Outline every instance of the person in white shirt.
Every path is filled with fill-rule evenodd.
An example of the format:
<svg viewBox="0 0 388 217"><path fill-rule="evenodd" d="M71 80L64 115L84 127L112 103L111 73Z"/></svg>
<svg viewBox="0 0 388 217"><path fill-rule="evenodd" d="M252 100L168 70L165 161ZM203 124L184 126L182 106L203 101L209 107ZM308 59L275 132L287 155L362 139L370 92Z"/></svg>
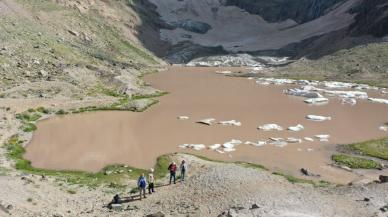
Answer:
<svg viewBox="0 0 388 217"><path fill-rule="evenodd" d="M149 194L155 193L154 186L155 179L154 176L154 169L152 168L151 167L150 172L148 176L148 179L149 183L148 188Z"/></svg>

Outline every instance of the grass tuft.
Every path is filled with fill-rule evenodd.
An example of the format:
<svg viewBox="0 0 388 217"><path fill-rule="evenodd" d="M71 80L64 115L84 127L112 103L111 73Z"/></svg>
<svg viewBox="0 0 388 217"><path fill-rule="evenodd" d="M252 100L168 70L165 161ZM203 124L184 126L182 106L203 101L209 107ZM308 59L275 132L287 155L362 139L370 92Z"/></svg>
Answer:
<svg viewBox="0 0 388 217"><path fill-rule="evenodd" d="M332 160L336 162L336 163L340 165L347 166L353 169L380 169L381 167L382 166L378 163L372 160L359 157L355 157L341 154L337 154L332 156Z"/></svg>
<svg viewBox="0 0 388 217"><path fill-rule="evenodd" d="M382 139L372 140L370 141L359 143L352 144L348 145L348 147L359 154L379 158L384 160L388 160L388 138L384 138Z"/></svg>

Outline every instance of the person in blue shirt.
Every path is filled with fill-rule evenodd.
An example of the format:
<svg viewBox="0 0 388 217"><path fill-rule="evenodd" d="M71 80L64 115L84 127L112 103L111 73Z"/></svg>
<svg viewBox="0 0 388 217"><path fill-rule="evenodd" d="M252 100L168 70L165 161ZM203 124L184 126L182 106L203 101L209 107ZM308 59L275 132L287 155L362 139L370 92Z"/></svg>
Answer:
<svg viewBox="0 0 388 217"><path fill-rule="evenodd" d="M145 177L144 173L142 173L138 180L138 186L140 193L140 201L142 198L142 193L145 199L146 197L146 193L147 181Z"/></svg>

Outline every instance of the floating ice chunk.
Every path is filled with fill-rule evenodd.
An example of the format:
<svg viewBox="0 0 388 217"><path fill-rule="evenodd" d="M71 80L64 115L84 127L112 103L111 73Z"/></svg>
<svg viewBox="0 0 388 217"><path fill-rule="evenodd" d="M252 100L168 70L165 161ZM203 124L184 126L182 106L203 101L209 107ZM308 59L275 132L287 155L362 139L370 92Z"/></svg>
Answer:
<svg viewBox="0 0 388 217"><path fill-rule="evenodd" d="M322 98L323 96L317 92L315 92L316 90L316 88L312 86L305 86L301 88L295 88L289 89L282 91L286 94L291 95L304 97L309 98Z"/></svg>
<svg viewBox="0 0 388 217"><path fill-rule="evenodd" d="M220 121L219 124L226 126L240 126L242 125L241 122L235 120L232 120L228 121Z"/></svg>
<svg viewBox="0 0 388 217"><path fill-rule="evenodd" d="M297 151L301 152L303 150L300 148L298 148Z"/></svg>
<svg viewBox="0 0 388 217"><path fill-rule="evenodd" d="M209 145L209 149L215 150L220 148L221 146L221 144L215 144L210 146Z"/></svg>
<svg viewBox="0 0 388 217"><path fill-rule="evenodd" d="M266 125L259 126L258 129L266 131L276 130L278 131L282 131L283 129L282 127L276 124L264 124Z"/></svg>
<svg viewBox="0 0 388 217"><path fill-rule="evenodd" d="M310 152L314 151L314 149L310 148L308 148L307 151Z"/></svg>
<svg viewBox="0 0 388 217"><path fill-rule="evenodd" d="M388 94L388 90L384 89L382 89L380 93L383 94Z"/></svg>
<svg viewBox="0 0 388 217"><path fill-rule="evenodd" d="M329 99L324 97L319 97L321 98L312 98L304 100L305 103L312 104L318 104L325 103L329 101Z"/></svg>
<svg viewBox="0 0 388 217"><path fill-rule="evenodd" d="M178 147L184 149L189 147L189 144L181 144L183 145L179 145Z"/></svg>
<svg viewBox="0 0 388 217"><path fill-rule="evenodd" d="M276 137L272 137L268 139L271 141L282 141L285 139Z"/></svg>
<svg viewBox="0 0 388 217"><path fill-rule="evenodd" d="M206 146L202 144L184 144L177 146L180 148L190 148L198 151L206 148Z"/></svg>
<svg viewBox="0 0 388 217"><path fill-rule="evenodd" d="M224 154L225 152L218 149L215 150L215 151L221 154Z"/></svg>
<svg viewBox="0 0 388 217"><path fill-rule="evenodd" d="M232 74L232 72L230 71L217 71L218 74Z"/></svg>
<svg viewBox="0 0 388 217"><path fill-rule="evenodd" d="M289 144L285 141L275 141L277 142L272 142L271 144L277 147L283 148L284 147L288 145Z"/></svg>
<svg viewBox="0 0 388 217"><path fill-rule="evenodd" d="M252 70L256 71L260 71L264 68L262 67L253 67Z"/></svg>
<svg viewBox="0 0 388 217"><path fill-rule="evenodd" d="M302 140L297 138L291 137L289 138L287 138L286 142L291 143L302 143Z"/></svg>
<svg viewBox="0 0 388 217"><path fill-rule="evenodd" d="M315 135L316 139L317 138L322 142L327 142L330 137L330 135Z"/></svg>
<svg viewBox="0 0 388 217"><path fill-rule="evenodd" d="M322 121L331 120L331 117L320 116L316 115L309 115L305 117L308 119L314 121Z"/></svg>
<svg viewBox="0 0 388 217"><path fill-rule="evenodd" d="M368 94L366 92L358 91L340 91L328 90L324 90L324 93L331 96L335 96L345 98L353 98L366 99L368 98Z"/></svg>
<svg viewBox="0 0 388 217"><path fill-rule="evenodd" d="M379 130L383 131L388 132L388 126L381 126L380 125Z"/></svg>
<svg viewBox="0 0 388 217"><path fill-rule="evenodd" d="M357 100L353 98L342 98L341 100L342 104L348 104L352 105L352 106L357 104Z"/></svg>
<svg viewBox="0 0 388 217"><path fill-rule="evenodd" d="M329 81L325 81L321 83L323 84L323 85L328 88L337 89L347 88L351 88L356 84L351 83L339 82Z"/></svg>
<svg viewBox="0 0 388 217"><path fill-rule="evenodd" d="M178 116L178 119L181 120L187 120L190 118L187 116Z"/></svg>
<svg viewBox="0 0 388 217"><path fill-rule="evenodd" d="M206 125L210 125L209 126L213 124L215 120L214 118L206 118L208 119L204 119L197 122L198 123Z"/></svg>
<svg viewBox="0 0 388 217"><path fill-rule="evenodd" d="M296 82L296 80L290 79L284 79L268 78L261 78L257 79L256 83L260 85L266 85L271 84L278 85L291 84L295 84Z"/></svg>
<svg viewBox="0 0 388 217"><path fill-rule="evenodd" d="M256 146L254 147L259 147L263 146L267 144L265 141L258 141L257 143L248 141L243 144L249 145Z"/></svg>
<svg viewBox="0 0 388 217"><path fill-rule="evenodd" d="M304 126L300 124L299 124L295 126L291 126L287 129L290 131L297 132L304 130Z"/></svg>
<svg viewBox="0 0 388 217"><path fill-rule="evenodd" d="M233 139L231 141L225 142L222 146L225 150L225 148L228 149L234 149L235 146L242 144L242 141Z"/></svg>
<svg viewBox="0 0 388 217"><path fill-rule="evenodd" d="M314 139L310 137L304 137L304 140L311 142L314 142Z"/></svg>
<svg viewBox="0 0 388 217"><path fill-rule="evenodd" d="M388 105L388 99L384 99L374 98L369 98L367 99L373 102L379 103L386 104Z"/></svg>
<svg viewBox="0 0 388 217"><path fill-rule="evenodd" d="M277 138L273 137L269 138L270 142L268 143L277 147L281 147L281 148L286 146L289 144L282 138Z"/></svg>
<svg viewBox="0 0 388 217"><path fill-rule="evenodd" d="M237 150L234 148L224 148L223 151L226 152L232 152Z"/></svg>

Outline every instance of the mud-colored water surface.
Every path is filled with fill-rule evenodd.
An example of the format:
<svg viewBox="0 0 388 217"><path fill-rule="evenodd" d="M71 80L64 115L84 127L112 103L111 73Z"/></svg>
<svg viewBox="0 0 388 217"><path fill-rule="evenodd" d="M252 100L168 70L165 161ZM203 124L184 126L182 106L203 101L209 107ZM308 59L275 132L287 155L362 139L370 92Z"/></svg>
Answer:
<svg viewBox="0 0 388 217"><path fill-rule="evenodd" d="M205 156L213 159L231 161L243 161L257 163L272 169L299 175L299 168L306 168L316 174L321 174L321 179L343 183L359 178L356 174L329 166L331 153L335 152L335 144L343 144L357 142L387 136L387 132L379 130L379 126L388 121L388 106L361 100L354 106L347 105L334 98L326 105L318 106L307 105L302 98L284 95L283 90L291 86L259 86L252 80L223 76L215 72L221 68L189 68L173 67L168 70L157 74L147 76L146 80L154 87L170 93L160 98L160 103L141 113L110 111L85 113L52 118L38 123L38 128L27 148L26 158L31 160L34 167L54 169L70 169L96 171L110 164L120 163L143 168L149 168L153 166L158 156L168 153L179 152L187 152ZM235 152L221 154L212 150L197 151L177 148L184 143L211 145L217 143L221 144L232 139L247 141L265 140L271 137L312 137L318 134L327 134L331 136L329 142L306 142L288 145L282 148L271 145L257 147L241 144ZM304 125L305 130L298 132L283 131L277 132L266 132L258 130L258 126L269 123L276 123L286 128L299 124ZM234 119L241 122L243 126L202 125L194 122L205 118L214 118L221 121ZM315 122L304 119L308 114L331 116L331 121ZM189 116L190 120L179 120L177 116ZM378 175L375 171L370 175Z"/></svg>

